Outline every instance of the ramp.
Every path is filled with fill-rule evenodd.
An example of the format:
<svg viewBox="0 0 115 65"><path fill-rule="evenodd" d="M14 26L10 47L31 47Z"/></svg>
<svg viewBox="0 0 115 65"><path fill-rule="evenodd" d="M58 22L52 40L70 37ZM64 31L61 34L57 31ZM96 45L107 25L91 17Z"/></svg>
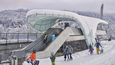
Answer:
<svg viewBox="0 0 115 65"><path fill-rule="evenodd" d="M72 28L67 27L54 41L43 51L39 52L37 52L37 58L46 58L51 56L51 53L55 54L58 50L64 43L71 33L73 33L71 29Z"/></svg>
<svg viewBox="0 0 115 65"><path fill-rule="evenodd" d="M84 40L86 38L78 32L77 31L77 30L74 29L74 31L72 28L68 27L54 40L44 51L38 52L37 53L37 57L38 59L47 58L51 56L51 53L55 54L64 43L66 41L80 40ZM75 33L76 31L77 33L75 36Z"/></svg>

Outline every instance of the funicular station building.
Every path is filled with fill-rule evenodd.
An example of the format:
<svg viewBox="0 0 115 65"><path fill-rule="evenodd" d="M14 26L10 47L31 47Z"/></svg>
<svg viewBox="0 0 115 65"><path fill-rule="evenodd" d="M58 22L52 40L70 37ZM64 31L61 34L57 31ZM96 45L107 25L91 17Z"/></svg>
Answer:
<svg viewBox="0 0 115 65"><path fill-rule="evenodd" d="M36 10L32 10L27 13L26 17L29 24L30 25L39 32L41 33L41 37L39 38L34 42L33 42L27 46L22 49L18 50L15 51L17 57L18 55L19 57L24 56L28 53L32 51L32 50L36 50L38 55L37 59L38 58L43 58L50 57L51 53L51 52L55 54L59 49L65 42L76 41L84 41L86 44L87 47L89 44L93 44L92 45L96 42L95 39L97 36L98 35L105 35L106 33L105 31L101 30L99 30L97 29L99 24L108 24L108 23L102 20L95 18L84 16L82 16L72 12L63 11L53 10L40 10L34 9ZM58 35L55 40L49 43L45 43L47 44L49 45L44 46L43 39L44 36L46 35L50 36L50 35L54 34L54 33ZM64 23L68 23L66 28L66 24ZM25 55L22 55L22 53L25 54ZM62 29L62 31L59 30ZM63 26L61 27L59 26ZM64 26L64 29L63 27Z"/></svg>
<svg viewBox="0 0 115 65"><path fill-rule="evenodd" d="M43 58L47 58L51 56L51 53L56 54L64 44L74 45L73 46L75 51L85 50L89 44L95 44L96 42L95 37L96 39L97 35L106 35L106 32L103 30L98 30L98 26L101 24L105 25L109 24L107 22L100 19L79 15L76 13L66 11L52 10L43 10L33 9L35 10L30 10L26 15L26 19L28 23L28 25L30 25L40 33L41 33L40 37L33 42L24 47L24 48L13 51L12 56L14 56L18 58L22 58L25 57L34 50L38 51L37 52L37 58L39 59ZM53 41L52 42L49 38L52 34L56 34L57 35L55 40ZM44 42L44 39L45 35L49 36L47 40L47 42Z"/></svg>

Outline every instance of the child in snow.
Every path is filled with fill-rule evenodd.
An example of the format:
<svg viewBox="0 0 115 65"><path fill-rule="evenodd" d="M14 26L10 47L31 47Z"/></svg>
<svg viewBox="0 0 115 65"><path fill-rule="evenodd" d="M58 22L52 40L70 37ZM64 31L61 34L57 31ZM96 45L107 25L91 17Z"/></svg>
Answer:
<svg viewBox="0 0 115 65"><path fill-rule="evenodd" d="M94 50L91 44L89 46L89 50L90 54L93 54L93 50Z"/></svg>

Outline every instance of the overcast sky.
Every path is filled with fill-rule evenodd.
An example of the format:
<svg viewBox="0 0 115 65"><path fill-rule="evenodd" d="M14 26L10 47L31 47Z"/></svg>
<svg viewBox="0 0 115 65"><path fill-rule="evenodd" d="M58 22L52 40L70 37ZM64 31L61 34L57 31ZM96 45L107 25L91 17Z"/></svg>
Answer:
<svg viewBox="0 0 115 65"><path fill-rule="evenodd" d="M115 13L115 0L0 0L0 10L11 9L20 9L18 8L33 9L37 8L44 9L57 9L61 10L59 9L64 10L71 10L86 11L99 12L101 4L104 3L105 9L104 7L104 12L109 13Z"/></svg>

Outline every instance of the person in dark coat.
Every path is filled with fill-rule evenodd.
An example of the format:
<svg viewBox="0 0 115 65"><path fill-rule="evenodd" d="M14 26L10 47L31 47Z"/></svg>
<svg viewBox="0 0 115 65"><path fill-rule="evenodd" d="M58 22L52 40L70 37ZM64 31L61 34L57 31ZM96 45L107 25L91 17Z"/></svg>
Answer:
<svg viewBox="0 0 115 65"><path fill-rule="evenodd" d="M64 61L68 60L72 60L73 59L72 55L73 51L73 49L70 45L66 45L63 50L64 57Z"/></svg>
<svg viewBox="0 0 115 65"><path fill-rule="evenodd" d="M69 27L71 25L67 22L63 23L65 24L64 29L67 27Z"/></svg>
<svg viewBox="0 0 115 65"><path fill-rule="evenodd" d="M74 58L72 57L73 49L69 44L68 47L68 51L67 49L68 53L67 55L69 55L68 58L70 60L71 60Z"/></svg>
<svg viewBox="0 0 115 65"><path fill-rule="evenodd" d="M65 46L63 49L64 61L68 60L67 59L68 53L68 46Z"/></svg>
<svg viewBox="0 0 115 65"><path fill-rule="evenodd" d="M44 36L43 43L46 43L47 41L48 35L46 33Z"/></svg>
<svg viewBox="0 0 115 65"><path fill-rule="evenodd" d="M101 42L96 42L95 47L96 45L96 53L99 54L100 48L101 47L102 47L100 43Z"/></svg>
<svg viewBox="0 0 115 65"><path fill-rule="evenodd" d="M94 50L91 44L89 46L89 50L90 54L93 54L93 50Z"/></svg>

